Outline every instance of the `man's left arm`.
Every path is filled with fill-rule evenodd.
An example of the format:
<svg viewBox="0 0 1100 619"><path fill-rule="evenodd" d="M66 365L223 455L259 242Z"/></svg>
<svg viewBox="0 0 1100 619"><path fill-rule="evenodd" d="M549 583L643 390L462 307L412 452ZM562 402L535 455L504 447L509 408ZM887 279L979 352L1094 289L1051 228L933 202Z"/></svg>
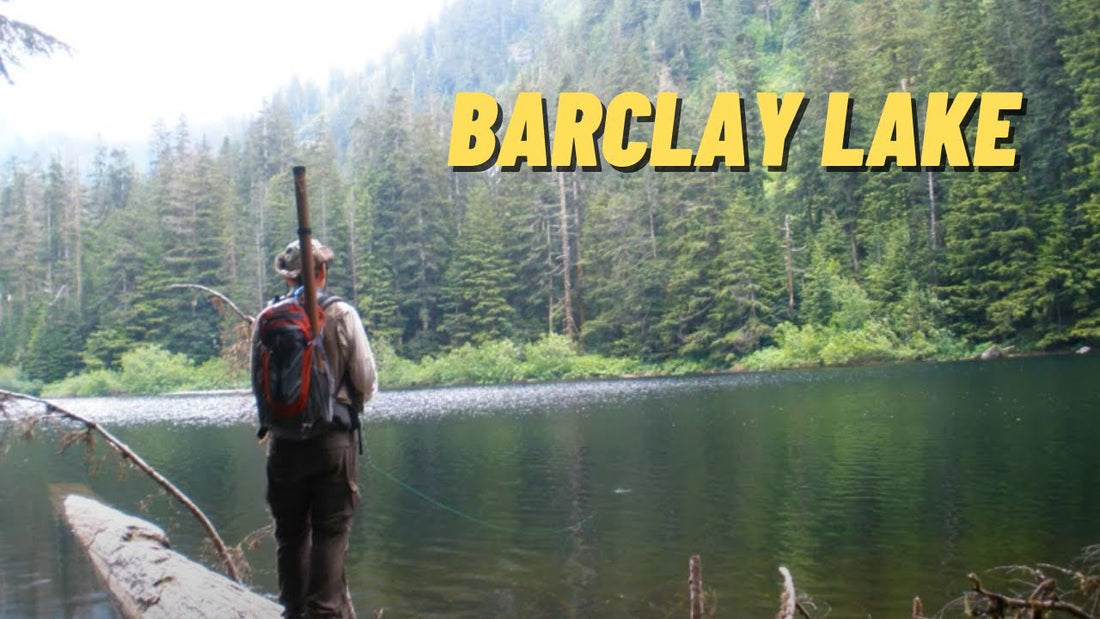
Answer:
<svg viewBox="0 0 1100 619"><path fill-rule="evenodd" d="M346 339L345 359L346 363L346 375L348 379L349 385L354 392L353 401L357 395L362 398L360 404L364 404L372 398L377 391L377 374L374 356L361 319L357 311L349 304L342 318L341 330Z"/></svg>

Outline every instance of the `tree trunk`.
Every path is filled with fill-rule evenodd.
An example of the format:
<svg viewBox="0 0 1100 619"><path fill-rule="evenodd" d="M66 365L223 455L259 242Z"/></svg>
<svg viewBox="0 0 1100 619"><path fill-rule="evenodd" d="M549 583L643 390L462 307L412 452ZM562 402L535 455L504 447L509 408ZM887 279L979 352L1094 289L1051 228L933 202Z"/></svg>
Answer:
<svg viewBox="0 0 1100 619"><path fill-rule="evenodd" d="M937 245L936 231L937 221L935 195L934 174L930 169L927 173L928 191L930 209L929 214L930 248L933 255ZM908 92L909 88L909 78L902 78L900 82L902 92ZM930 265L935 264L930 261Z"/></svg>
<svg viewBox="0 0 1100 619"><path fill-rule="evenodd" d="M72 191L70 199L72 210L72 217L74 241L73 269L75 304L76 315L78 319L82 317L82 293L83 289L82 268L82 225L81 218L79 169L75 168L72 179Z"/></svg>
<svg viewBox="0 0 1100 619"><path fill-rule="evenodd" d="M551 228L549 218L545 222L547 250L547 291L548 311L547 315L548 319L548 334L554 334L554 304L553 281L554 266L553 263L553 250Z"/></svg>
<svg viewBox="0 0 1100 619"><path fill-rule="evenodd" d="M417 208L418 252L418 270L420 306L419 315L421 331L425 333L429 332L431 311L429 297L426 246L427 242L426 223L422 204Z"/></svg>
<svg viewBox="0 0 1100 619"><path fill-rule="evenodd" d="M853 268L853 276L858 282L859 274L859 264L858 247L856 239L855 222L853 221L850 233L850 246Z"/></svg>
<svg viewBox="0 0 1100 619"><path fill-rule="evenodd" d="M583 231L579 190L579 185L574 174L572 186L574 204L573 215L576 256L575 277L575 294L577 307L576 324L578 331L582 330L585 322L584 288L583 283L582 236Z"/></svg>
<svg viewBox="0 0 1100 619"><path fill-rule="evenodd" d="M355 201L351 196L353 192L348 192L348 197L346 206L347 216L349 274L351 282L350 286L352 306L359 307L357 295L358 288L357 267L358 261L356 240L355 217Z"/></svg>
<svg viewBox="0 0 1100 619"><path fill-rule="evenodd" d="M168 539L163 530L149 522L126 514L83 496L69 494L60 502L64 518L90 560L93 568L106 589L116 609L122 617L148 619L182 617L278 617L282 611L278 604L222 576L170 549Z"/></svg>
<svg viewBox="0 0 1100 619"><path fill-rule="evenodd" d="M937 245L937 235L936 231L937 223L937 219L934 184L934 176L932 171L928 171L927 175L928 183L928 191L930 207L930 246L933 253L936 249Z"/></svg>
<svg viewBox="0 0 1100 619"><path fill-rule="evenodd" d="M564 182L564 173L558 173L560 204L559 212L560 216L560 233L563 273L563 286L564 332L572 341L576 341L578 333L576 324L574 320L572 302L572 283L571 279L572 265L569 238L569 223Z"/></svg>
<svg viewBox="0 0 1100 619"><path fill-rule="evenodd" d="M266 200L266 186L262 185L258 182L254 182L253 187L253 200L257 203L258 219L258 226L256 232L256 248L257 270L256 272L257 280L258 307L263 307L265 302L264 287L264 270L266 262L264 254L263 243L264 231L265 223L264 218L265 212L264 203Z"/></svg>
<svg viewBox="0 0 1100 619"><path fill-rule="evenodd" d="M655 204L656 200L656 190L652 187L649 177L646 177L645 194L649 228L649 237L651 257L656 261L658 254L656 227Z"/></svg>
<svg viewBox="0 0 1100 619"><path fill-rule="evenodd" d="M785 215L784 220L785 260L785 264L787 280L788 298L788 305L789 311L793 316L795 305L793 286L793 268L792 243L789 219L789 215Z"/></svg>

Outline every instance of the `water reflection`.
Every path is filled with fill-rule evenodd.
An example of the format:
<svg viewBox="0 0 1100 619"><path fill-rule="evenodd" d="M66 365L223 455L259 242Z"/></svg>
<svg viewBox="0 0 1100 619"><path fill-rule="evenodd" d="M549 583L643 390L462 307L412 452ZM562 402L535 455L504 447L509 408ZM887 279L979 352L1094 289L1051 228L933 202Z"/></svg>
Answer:
<svg viewBox="0 0 1100 619"><path fill-rule="evenodd" d="M1100 365L1094 358L1053 358L981 364L925 365L654 380L648 379L382 392L371 407L361 481L365 498L352 533L349 580L360 612L384 606L386 617L663 617L684 612L687 557L702 552L705 583L716 598L720 616L774 616L779 564L790 566L801 589L830 604L834 616L901 616L916 593L931 604L946 602L965 587L965 572L1001 564L1066 560L1100 536L1096 520L1100 459L1095 450L1100 397L1087 387ZM12 444L0 471L0 616L93 616L106 610L100 592L52 513L43 488L58 481L86 483L106 501L133 512L146 503L150 517L168 528L176 547L197 557L201 538L186 515L167 503L148 482L104 460L99 475L88 476L84 453L74 449L62 456L41 441ZM62 404L102 420L201 504L227 540L235 541L267 523L263 499L263 449L255 443L249 394L165 398L71 400ZM267 541L250 554L255 587L274 592L273 548Z"/></svg>

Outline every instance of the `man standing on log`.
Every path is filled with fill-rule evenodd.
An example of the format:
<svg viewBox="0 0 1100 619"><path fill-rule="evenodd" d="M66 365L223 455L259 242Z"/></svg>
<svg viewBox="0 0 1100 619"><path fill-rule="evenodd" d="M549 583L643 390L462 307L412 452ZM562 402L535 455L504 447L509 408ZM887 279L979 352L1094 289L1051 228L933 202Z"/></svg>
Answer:
<svg viewBox="0 0 1100 619"><path fill-rule="evenodd" d="M353 617L347 593L345 562L351 523L359 497L357 482L358 451L354 440L360 424L359 415L376 390L376 373L373 355L359 314L349 303L323 293L334 252L319 242L312 240L314 281L322 316L319 325L331 388L331 420L323 417L296 427L284 420L299 413L272 412L272 394L299 378L292 369L279 375L272 367L280 343L279 326L289 321L265 320L282 301L303 296L302 261L299 241L292 242L275 258L275 271L286 280L290 293L267 307L256 319L252 335L252 379L260 413L260 436L272 433L267 462L267 498L275 524L279 594L286 618ZM296 386L311 395L316 392L306 379ZM312 364L306 354L306 366Z"/></svg>

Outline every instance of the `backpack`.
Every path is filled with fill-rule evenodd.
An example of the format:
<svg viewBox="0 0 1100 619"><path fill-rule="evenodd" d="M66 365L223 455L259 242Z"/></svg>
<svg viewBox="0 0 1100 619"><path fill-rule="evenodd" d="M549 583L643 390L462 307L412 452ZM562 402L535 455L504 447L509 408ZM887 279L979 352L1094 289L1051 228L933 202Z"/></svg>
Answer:
<svg viewBox="0 0 1100 619"><path fill-rule="evenodd" d="M258 347L256 395L261 435L271 428L276 437L303 440L319 434L332 422L337 388L329 366L323 342L324 308L339 300L338 296L322 294L318 300L318 335L311 338L308 315L298 295L292 294L274 301L258 317Z"/></svg>

